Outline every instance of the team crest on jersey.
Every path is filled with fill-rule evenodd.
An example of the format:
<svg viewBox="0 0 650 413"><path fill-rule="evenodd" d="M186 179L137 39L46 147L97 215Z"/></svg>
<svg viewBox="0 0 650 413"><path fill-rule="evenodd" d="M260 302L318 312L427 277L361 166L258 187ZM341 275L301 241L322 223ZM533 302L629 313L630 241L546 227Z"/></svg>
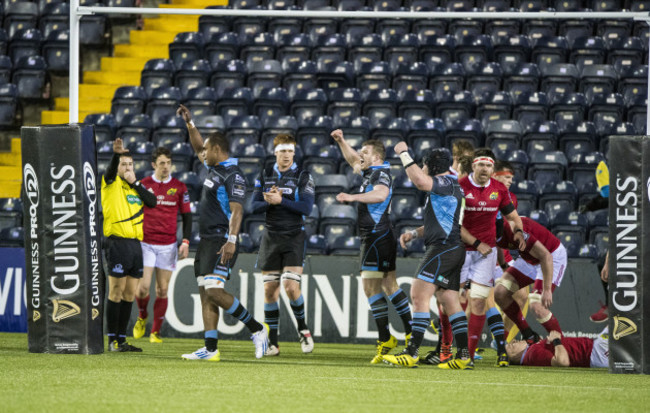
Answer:
<svg viewBox="0 0 650 413"><path fill-rule="evenodd" d="M176 194L177 190L176 188L171 188L167 191L167 195L172 196L174 196Z"/></svg>
<svg viewBox="0 0 650 413"><path fill-rule="evenodd" d="M498 198L498 192L492 192L489 197L490 200L497 200Z"/></svg>

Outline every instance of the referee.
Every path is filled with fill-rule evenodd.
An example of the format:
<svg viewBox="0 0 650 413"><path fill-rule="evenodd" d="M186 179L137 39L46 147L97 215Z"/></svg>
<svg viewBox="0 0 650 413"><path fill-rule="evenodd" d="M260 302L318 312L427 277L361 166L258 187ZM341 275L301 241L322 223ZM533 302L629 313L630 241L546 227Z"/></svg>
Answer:
<svg viewBox="0 0 650 413"><path fill-rule="evenodd" d="M103 226L105 241L104 247L108 268L109 293L106 310L109 350L117 352L142 352L140 348L133 346L126 342L126 331L138 283L143 273L142 251L140 242L143 238L143 204L151 208L156 206L156 196L145 189L136 179L133 167L133 158L124 147L122 139L118 138L113 143L113 156L102 179L101 196L104 221Z"/></svg>

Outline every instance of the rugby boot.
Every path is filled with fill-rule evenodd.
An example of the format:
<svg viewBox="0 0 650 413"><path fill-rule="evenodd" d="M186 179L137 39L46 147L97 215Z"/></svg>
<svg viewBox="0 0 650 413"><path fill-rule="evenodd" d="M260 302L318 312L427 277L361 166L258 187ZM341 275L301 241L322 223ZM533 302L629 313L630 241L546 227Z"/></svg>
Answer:
<svg viewBox="0 0 650 413"><path fill-rule="evenodd" d="M500 367L508 367L509 365L509 361L508 356L506 352L503 352L498 355L497 365Z"/></svg>
<svg viewBox="0 0 650 413"><path fill-rule="evenodd" d="M152 332L149 337L150 344L151 343L162 343L163 341L160 337L159 333L157 332Z"/></svg>
<svg viewBox="0 0 650 413"><path fill-rule="evenodd" d="M375 357L371 360L371 364L377 364L382 361L384 356L397 346L398 342L396 338L391 335L389 340L382 342L378 340L377 343L377 353Z"/></svg>
<svg viewBox="0 0 650 413"><path fill-rule="evenodd" d="M302 352L306 354L309 353L313 352L314 346L314 341L310 332L308 329L303 330L299 331L299 339L301 346Z"/></svg>
<svg viewBox="0 0 650 413"><path fill-rule="evenodd" d="M458 358L453 359L448 362L439 364L438 366L440 369L461 370L474 370L474 363L470 358L464 359Z"/></svg>
<svg viewBox="0 0 650 413"><path fill-rule="evenodd" d="M220 352L218 349L213 352L207 351L206 347L203 347L193 352L188 354L184 354L181 356L183 360L200 360L218 362L220 361Z"/></svg>
<svg viewBox="0 0 650 413"><path fill-rule="evenodd" d="M142 318L138 317L136 322L133 328L133 335L134 339L139 339L143 337L145 333L146 327L147 318Z"/></svg>
<svg viewBox="0 0 650 413"><path fill-rule="evenodd" d="M407 349L404 349L403 351L395 355L384 355L382 360L386 363L398 366L413 368L417 367L419 360L419 358L411 355Z"/></svg>

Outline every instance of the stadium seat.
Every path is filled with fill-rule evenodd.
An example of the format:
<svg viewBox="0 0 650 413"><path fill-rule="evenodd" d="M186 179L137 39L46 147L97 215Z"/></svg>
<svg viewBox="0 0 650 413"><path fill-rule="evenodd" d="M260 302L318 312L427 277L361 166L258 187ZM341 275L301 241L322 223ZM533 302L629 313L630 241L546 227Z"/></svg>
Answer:
<svg viewBox="0 0 650 413"><path fill-rule="evenodd" d="M362 102L360 89L355 88L340 88L328 90L328 99L329 103L327 109L327 115L331 117L335 123L342 117L356 117L361 115L361 108Z"/></svg>
<svg viewBox="0 0 650 413"><path fill-rule="evenodd" d="M69 34L68 30L55 30L50 32L42 46L42 55L47 63L48 69L51 72L58 75L68 74L69 60Z"/></svg>
<svg viewBox="0 0 650 413"><path fill-rule="evenodd" d="M290 98L295 99L299 92L305 92L305 93L317 88L317 67L315 62L307 60L305 61L283 64L285 74L282 81L282 86L288 90Z"/></svg>
<svg viewBox="0 0 650 413"><path fill-rule="evenodd" d="M494 61L499 63L505 75L512 76L517 71L522 72L519 68L523 65L529 65L531 50L530 41L528 37L523 35L517 34L514 35L510 34L505 36L497 35L492 35L492 41L493 45Z"/></svg>
<svg viewBox="0 0 650 413"><path fill-rule="evenodd" d="M501 90L501 83L503 75L500 64L496 63L486 63L476 70L474 74L468 76L467 81L466 88L475 97L487 94L493 94Z"/></svg>
<svg viewBox="0 0 650 413"><path fill-rule="evenodd" d="M576 209L578 191L574 183L570 181L563 181L555 183L550 183L543 187L538 201L539 209L546 209L547 203L561 201L567 203L572 211Z"/></svg>
<svg viewBox="0 0 650 413"><path fill-rule="evenodd" d="M390 88L391 83L392 73L388 63L384 61L378 61L380 62L364 63L360 64L356 69L356 80L355 84L357 89L364 90L382 90Z"/></svg>
<svg viewBox="0 0 650 413"><path fill-rule="evenodd" d="M213 63L213 70L210 79L210 86L215 89L217 96L221 97L226 90L245 87L245 80L247 73L247 69L245 63L240 60L231 60L229 61L219 61L215 66Z"/></svg>
<svg viewBox="0 0 650 413"><path fill-rule="evenodd" d="M190 111L193 117L208 116L212 116L216 114L216 108L217 94L214 88L202 86L190 89L185 96L184 104Z"/></svg>
<svg viewBox="0 0 650 413"><path fill-rule="evenodd" d="M445 133L446 131L443 120L435 118L434 119L422 118L410 124L410 129L406 138L410 148L414 151L417 161L421 161L424 150L442 147L445 141Z"/></svg>
<svg viewBox="0 0 650 413"><path fill-rule="evenodd" d="M175 87L164 87L162 88L158 88L152 91L151 97L147 104L146 112L152 119L154 126L158 125L162 117L169 115L175 115L176 112L182 99L182 95L180 89Z"/></svg>
<svg viewBox="0 0 650 413"><path fill-rule="evenodd" d="M0 247L13 248L22 248L24 245L24 232L23 227L17 226L15 227L5 228L0 231Z"/></svg>
<svg viewBox="0 0 650 413"><path fill-rule="evenodd" d="M207 136L212 133L217 132L225 132L225 123L223 117L218 115L210 116L203 116L198 116L194 119L195 125L197 129L203 136Z"/></svg>
<svg viewBox="0 0 650 413"><path fill-rule="evenodd" d="M315 205L318 207L319 211L323 211L323 210L331 205L338 205L336 199L336 194L330 193L323 193L316 196L316 200ZM310 171L313 176L317 175ZM306 166L304 169L309 170Z"/></svg>
<svg viewBox="0 0 650 413"><path fill-rule="evenodd" d="M480 147L484 145L485 139L481 123L475 119L468 119L466 120L457 120L447 125L445 139L446 142L445 147L451 147L456 140L465 140L471 142L476 147Z"/></svg>
<svg viewBox="0 0 650 413"><path fill-rule="evenodd" d="M152 142L157 146L163 146L168 147L179 142L184 142L187 140L188 136L187 128L182 117L177 117L174 113L160 118L159 123L155 125L152 137Z"/></svg>
<svg viewBox="0 0 650 413"><path fill-rule="evenodd" d="M498 121L489 122L485 130L486 136L485 146L490 147L501 142L510 142L518 148L520 143L521 137L523 133L523 128L521 124L514 120L498 120Z"/></svg>
<svg viewBox="0 0 650 413"><path fill-rule="evenodd" d="M544 121L526 125L521 142L521 147L528 153L532 153L533 150L542 151L549 151L557 149L558 136L559 132L557 123L553 121Z"/></svg>
<svg viewBox="0 0 650 413"><path fill-rule="evenodd" d="M45 87L48 81L47 65L44 59L40 56L25 56L17 60L15 64L14 70L12 78L12 83L16 85L19 99L40 100L44 99Z"/></svg>
<svg viewBox="0 0 650 413"><path fill-rule="evenodd" d="M306 34L300 32L300 23L295 19L280 19L283 21L296 21L297 27L297 32L293 32L293 29L287 28L287 32L285 34L285 29L280 29L284 34L280 35L276 32L274 36L278 44L278 48L276 54L276 59L280 61L283 67L285 67L290 64L299 64L300 62L309 61L311 54L311 42L309 38ZM271 25L275 20L272 20ZM292 25L288 27L294 27Z"/></svg>
<svg viewBox="0 0 650 413"><path fill-rule="evenodd" d="M211 67L207 60L195 60L197 61L184 60L181 64L178 70L175 74L174 84L180 91L182 96L187 96L189 91L196 88L206 87L211 73ZM152 92L152 98L155 93Z"/></svg>
<svg viewBox="0 0 650 413"><path fill-rule="evenodd" d="M392 152L392 146L398 142L405 139L409 129L408 122L402 118L392 118L394 119L385 118L383 119L378 119L375 123L371 123L371 139L376 139L382 141L384 145L389 144L389 147L386 147L386 157L388 158Z"/></svg>
<svg viewBox="0 0 650 413"><path fill-rule="evenodd" d="M562 231L554 234L560 241L566 249L568 258L578 258L580 248L584 245L584 241L578 233L572 232L566 232Z"/></svg>
<svg viewBox="0 0 650 413"><path fill-rule="evenodd" d="M557 151L552 152L535 152L531 154L530 163L527 174L527 178L536 181L540 187L544 188L549 183L562 181L565 175L565 171L568 166L568 162L564 153Z"/></svg>
<svg viewBox="0 0 650 413"><path fill-rule="evenodd" d="M124 145L127 146L133 143L140 142L145 142L150 140L151 135L153 128L153 123L149 115L143 114L129 114L123 116L122 119L118 122L119 126L115 136L116 138L120 138L124 141Z"/></svg>
<svg viewBox="0 0 650 413"><path fill-rule="evenodd" d="M534 93L538 90L539 82L541 75L538 66L533 63L522 63L510 70L503 79L503 90L510 93L515 97L522 93Z"/></svg>
<svg viewBox="0 0 650 413"><path fill-rule="evenodd" d="M510 186L510 191L516 195L518 204L517 209L520 215L529 216L531 211L537 209L539 193L539 189L535 181L524 180L515 182ZM522 214L521 211L527 211L529 214Z"/></svg>
<svg viewBox="0 0 650 413"><path fill-rule="evenodd" d="M462 91L465 83L465 70L460 63L442 63L431 68L430 69L430 75L429 86L435 97L440 96L444 93L453 93Z"/></svg>
<svg viewBox="0 0 650 413"><path fill-rule="evenodd" d="M0 230L7 228L17 227L22 225L23 208L22 201L18 198L0 198Z"/></svg>
<svg viewBox="0 0 650 413"><path fill-rule="evenodd" d="M411 125L415 122L421 120L426 120L434 117L433 109L435 100L433 93L429 90L426 89L422 90L411 90L398 92L398 116L407 120Z"/></svg>
<svg viewBox="0 0 650 413"><path fill-rule="evenodd" d="M347 39L348 61L352 62L355 69L364 63L369 63L381 61L383 57L383 43L380 36L375 33L371 33L356 37L349 36Z"/></svg>
<svg viewBox="0 0 650 413"><path fill-rule="evenodd" d="M339 236L334 239L333 242L329 243L329 255L357 256L360 248L361 242L359 237L355 236Z"/></svg>
<svg viewBox="0 0 650 413"><path fill-rule="evenodd" d="M418 61L418 50L419 44L417 35L412 33L403 33L405 34L391 35L384 39L384 45L383 60L387 62L392 72L395 72L399 65L410 65Z"/></svg>
<svg viewBox="0 0 650 413"><path fill-rule="evenodd" d="M418 61L424 62L429 68L431 70L439 64L445 64L454 62L454 54L456 42L453 36L449 35L442 36L420 33L418 37L420 46Z"/></svg>
<svg viewBox="0 0 650 413"><path fill-rule="evenodd" d="M628 99L626 103L627 111L627 121L632 124L639 134L647 134L646 128L647 124L647 106L648 104L647 97L642 95L634 95Z"/></svg>
<svg viewBox="0 0 650 413"><path fill-rule="evenodd" d="M547 96L544 92L537 92L532 94L526 93L522 93L516 96L512 115L513 119L517 120L522 124L531 124L541 122L547 120L547 116L549 104L549 100Z"/></svg>
<svg viewBox="0 0 650 413"><path fill-rule="evenodd" d="M393 118L397 116L397 93L392 89L382 89L380 90L365 90L363 94L363 100L362 115L368 118L371 123L377 123L378 119Z"/></svg>
<svg viewBox="0 0 650 413"><path fill-rule="evenodd" d="M3 26L8 33L9 37L11 37L19 30L33 29L37 27L37 23L39 18L38 4L26 1L20 1L18 2L10 2L4 10L4 21Z"/></svg>
<svg viewBox="0 0 650 413"><path fill-rule="evenodd" d="M624 122L618 122L612 123L608 122L604 123L605 122L596 124L596 133L599 139L599 151L602 153L608 153L609 144L609 140L610 136L619 135L632 135L636 134L636 130L634 126L630 123Z"/></svg>
<svg viewBox="0 0 650 413"><path fill-rule="evenodd" d="M277 88L281 87L282 79L284 71L283 70L280 61L267 59L268 60L258 60L248 63L247 62L248 69L247 86L253 91L253 97L258 97L261 91L262 90L268 88Z"/></svg>
<svg viewBox="0 0 650 413"><path fill-rule="evenodd" d="M313 255L326 255L328 250L327 240L324 235L316 234L312 234L307 238L306 243L306 254Z"/></svg>
<svg viewBox="0 0 650 413"><path fill-rule="evenodd" d="M647 82L648 72L648 65L641 65L637 66L621 66L618 71L619 81L616 90L624 96L631 94L641 94L646 95L648 88Z"/></svg>
<svg viewBox="0 0 650 413"><path fill-rule="evenodd" d="M587 94L592 93L610 94L616 91L618 76L612 65L591 65L589 66L585 66L582 70L579 88L580 92Z"/></svg>
<svg viewBox="0 0 650 413"><path fill-rule="evenodd" d="M596 187L595 171L599 162L605 160L604 156L599 152L592 152L590 153L582 154L577 154L570 158L569 159L570 163L567 173L567 178L575 183L577 189L580 195L581 194L592 192L592 188Z"/></svg>
<svg viewBox="0 0 650 413"><path fill-rule="evenodd" d="M596 247L599 260L604 261L604 260L609 248L609 231L608 228L606 232L595 232L593 239L590 234L589 243L594 245Z"/></svg>
<svg viewBox="0 0 650 413"><path fill-rule="evenodd" d="M0 28L0 55L7 55L8 46L9 42L9 37L4 29Z"/></svg>
<svg viewBox="0 0 650 413"><path fill-rule="evenodd" d="M529 162L530 162L528 154L522 150L516 150L506 154L506 160L512 164L515 169L515 174L514 179L519 181L520 180L526 179Z"/></svg>
<svg viewBox="0 0 650 413"><path fill-rule="evenodd" d="M533 41L531 56L531 62L536 64L540 67L560 63L566 63L568 59L568 44L565 37L557 36L543 36Z"/></svg>
<svg viewBox="0 0 650 413"><path fill-rule="evenodd" d="M623 37L619 38L606 39L608 51L606 63L615 67L622 62L629 65L640 65L646 63L643 61L644 51L644 43L637 37Z"/></svg>
<svg viewBox="0 0 650 413"><path fill-rule="evenodd" d="M10 38L11 39L8 48L8 53L11 58L14 65L23 57L35 57L39 56L43 39L41 32L37 29L31 28L33 29L21 29L16 31Z"/></svg>
<svg viewBox="0 0 650 413"><path fill-rule="evenodd" d="M447 126L454 122L470 119L475 112L475 102L470 92L464 90L457 92L444 92L437 96L436 97L435 117L443 119Z"/></svg>
<svg viewBox="0 0 650 413"><path fill-rule="evenodd" d="M570 62L581 68L587 66L604 64L607 51L607 47L602 37L591 37L582 37L575 39L571 47L569 59Z"/></svg>
<svg viewBox="0 0 650 413"><path fill-rule="evenodd" d="M111 114L92 114L86 116L83 123L93 125L95 132L95 139L98 144L113 141L117 128L117 123L114 116ZM0 88L0 96L2 96L2 88Z"/></svg>
<svg viewBox="0 0 650 413"><path fill-rule="evenodd" d="M168 87L173 86L173 81L175 69L173 62L168 59L150 59L145 65L141 73L141 86L150 97L153 90L160 87Z"/></svg>
<svg viewBox="0 0 650 413"><path fill-rule="evenodd" d="M250 237L254 247L260 247L261 239L266 227L266 220L264 215L247 215L243 226Z"/></svg>
<svg viewBox="0 0 650 413"><path fill-rule="evenodd" d="M245 150L245 146L260 143L262 125L260 119L256 116L236 116L231 118L230 118L226 128L226 137L231 143L231 149L235 149L234 145L241 139L244 139L241 150ZM263 149L263 155L259 155L263 158L267 152Z"/></svg>
<svg viewBox="0 0 650 413"><path fill-rule="evenodd" d="M555 93L550 95L550 99L549 118L559 123L578 123L584 120L587 110L587 101L585 95L581 93L568 92L570 93L560 94Z"/></svg>
<svg viewBox="0 0 650 413"><path fill-rule="evenodd" d="M320 148L323 146L329 145L332 141L331 140L330 134L333 129L332 117L326 116L303 118L296 116L298 123L298 130L296 134L296 139L298 143L302 148L305 156L316 156Z"/></svg>
<svg viewBox="0 0 650 413"><path fill-rule="evenodd" d="M251 114L253 103L253 94L251 89L246 87L226 89L221 97L217 102L217 113L225 119L240 116L246 116Z"/></svg>
<svg viewBox="0 0 650 413"><path fill-rule="evenodd" d="M625 108L625 103L622 95L617 93L606 94L602 94L588 94L587 96L589 108L587 117L589 121L600 122L600 119L609 119L612 121L623 119L626 107Z"/></svg>
<svg viewBox="0 0 650 413"><path fill-rule="evenodd" d="M203 185L202 181L200 181L198 175L191 171L186 171L188 172L173 173L173 177L179 180L184 183L187 187L191 202L198 201L200 197Z"/></svg>
<svg viewBox="0 0 650 413"><path fill-rule="evenodd" d="M315 61L319 65L340 62L345 60L346 50L346 44L345 35L338 33L333 33L325 35L319 36L315 39L314 46L311 53L311 60Z"/></svg>
<svg viewBox="0 0 650 413"><path fill-rule="evenodd" d="M320 233L324 234L323 230L327 225L334 224L341 224L350 226L352 231L354 231L352 228L355 228L357 217L357 211L352 205L332 204L323 209L319 205L319 210L321 210L320 223Z"/></svg>
<svg viewBox="0 0 650 413"><path fill-rule="evenodd" d="M392 87L398 94L413 91L417 92L426 90L428 82L429 70L425 64L421 62L415 62L411 64L400 64L396 67L392 81Z"/></svg>
<svg viewBox="0 0 650 413"><path fill-rule="evenodd" d="M352 64L343 60L342 62L332 62L318 65L317 83L318 87L327 91L332 89L352 87L354 86L354 69Z"/></svg>
<svg viewBox="0 0 650 413"><path fill-rule="evenodd" d="M549 228L549 218L545 211L541 210L534 210L530 212L529 218L532 219L541 225L547 228Z"/></svg>
<svg viewBox="0 0 650 413"><path fill-rule="evenodd" d="M115 117L116 122L120 124L125 115L131 115L140 114L144 112L147 97L144 89L138 86L124 86L117 89L112 100L112 105L111 112Z"/></svg>
<svg viewBox="0 0 650 413"><path fill-rule="evenodd" d="M184 61L195 61L203 58L204 38L202 34L197 32L182 32L177 34L172 43L169 44L169 56L176 66L176 67L180 67Z"/></svg>
<svg viewBox="0 0 650 413"><path fill-rule="evenodd" d="M265 31L268 22L268 18L257 16L246 16L234 18L232 25L232 31L238 34L241 39L251 38ZM263 10L266 8L260 5L252 8L255 9Z"/></svg>
<svg viewBox="0 0 650 413"><path fill-rule="evenodd" d="M52 31L59 30L69 30L69 18L70 12L68 3L64 2L54 2L46 4L44 8L41 10L41 14L39 20L39 28L46 39Z"/></svg>
<svg viewBox="0 0 650 413"><path fill-rule="evenodd" d="M595 26L593 22L589 20L575 19L570 20L561 20L559 23L558 34L566 38L569 45L572 47L577 39L593 36ZM567 1L559 5L560 2L556 2L556 6L556 10L560 11L557 7L558 5L563 9L571 8ZM562 10L565 11L579 11L577 10Z"/></svg>
<svg viewBox="0 0 650 413"><path fill-rule="evenodd" d="M571 93L576 91L580 76L578 69L575 64L571 63L556 63L558 64L546 65L541 68L542 80L540 90L550 95L553 94L564 94Z"/></svg>
<svg viewBox="0 0 650 413"><path fill-rule="evenodd" d="M312 18L305 21L303 27L303 33L308 34L314 43L320 36L326 36L337 32L337 24L336 20L327 18Z"/></svg>
<svg viewBox="0 0 650 413"><path fill-rule="evenodd" d="M1 85L0 86L0 128L7 129L12 128L16 126L16 118L18 107L18 91L16 86L10 83L6 83Z"/></svg>
<svg viewBox="0 0 650 413"><path fill-rule="evenodd" d="M288 115L290 101L288 95L287 90L283 88L263 88L259 93L254 101L253 108L253 113L263 120L268 117L276 117Z"/></svg>
<svg viewBox="0 0 650 413"><path fill-rule="evenodd" d="M321 175L314 176L314 180L315 188L317 194L326 193L332 193L336 194L347 191L348 187L348 180L346 175L340 174L327 174Z"/></svg>
<svg viewBox="0 0 650 413"><path fill-rule="evenodd" d="M484 126L489 122L500 120L506 120L511 119L511 116L513 104L513 99L510 93L501 91L493 94L481 96L476 99L476 118L479 119Z"/></svg>
<svg viewBox="0 0 650 413"><path fill-rule="evenodd" d="M203 35L204 39L211 39L213 35L218 34L229 32L231 29L232 22L232 18L228 16L223 16L203 15L199 17L198 26L198 31ZM209 6L208 9L217 8L223 8L223 6Z"/></svg>
<svg viewBox="0 0 650 413"><path fill-rule="evenodd" d="M253 36L246 37L242 44L239 57L242 60L246 63L250 70L252 64L274 59L275 53L275 42L271 33L261 32L262 33L257 33ZM240 34L240 41L242 38Z"/></svg>
<svg viewBox="0 0 650 413"><path fill-rule="evenodd" d="M110 35L110 30L106 30L110 24L108 19L105 15L97 14L83 15L80 20L79 39L81 45L100 47L105 46ZM85 6L104 7L104 4L100 3L88 2Z"/></svg>

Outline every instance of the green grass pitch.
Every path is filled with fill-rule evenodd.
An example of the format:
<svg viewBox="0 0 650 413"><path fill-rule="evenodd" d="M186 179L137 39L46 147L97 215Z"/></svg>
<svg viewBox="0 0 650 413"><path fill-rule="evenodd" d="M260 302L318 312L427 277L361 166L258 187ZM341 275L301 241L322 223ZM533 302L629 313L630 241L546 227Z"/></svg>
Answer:
<svg viewBox="0 0 650 413"><path fill-rule="evenodd" d="M221 363L182 361L180 355L202 346L202 340L167 339L161 344L151 344L145 339L130 341L144 349L143 353L107 353L92 356L36 354L28 353L26 334L0 333L0 412L203 412L386 412L546 412L650 412L650 376L610 375L606 369L496 367L496 353L486 349L483 361L477 361L475 371L444 371L432 366L423 366L413 369L368 364L374 353L372 345L327 344L317 343L314 354L303 355L297 342L280 343L281 356L255 360L252 342L220 340Z"/></svg>

